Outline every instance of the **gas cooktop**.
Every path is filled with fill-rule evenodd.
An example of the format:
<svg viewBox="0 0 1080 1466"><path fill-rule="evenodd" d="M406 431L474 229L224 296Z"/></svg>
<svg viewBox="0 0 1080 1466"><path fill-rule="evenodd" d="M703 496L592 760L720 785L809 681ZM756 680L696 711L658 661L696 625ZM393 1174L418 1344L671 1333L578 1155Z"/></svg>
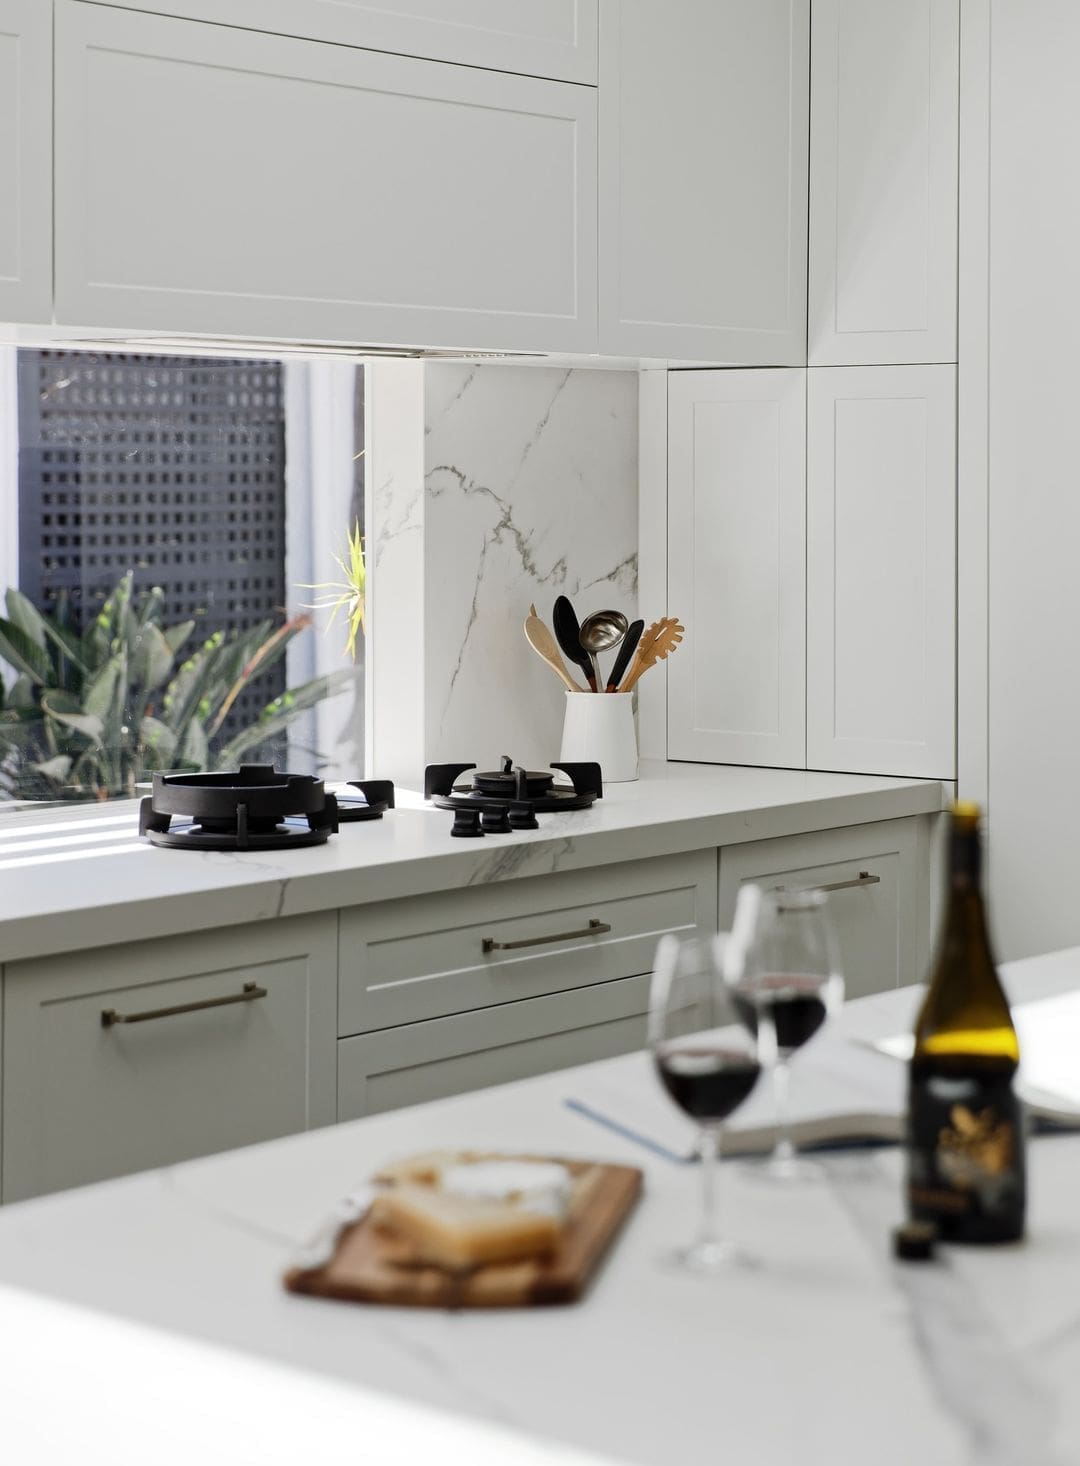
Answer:
<svg viewBox="0 0 1080 1466"><path fill-rule="evenodd" d="M296 848L325 843L343 822L380 819L384 811L394 807L395 793L392 781L352 780L347 787L358 795L343 794L340 800L315 776L279 773L267 765L242 765L238 770L223 773L153 774L153 793L142 800L140 807L140 833L157 846L206 850L260 850L272 848Z"/></svg>
<svg viewBox="0 0 1080 1466"><path fill-rule="evenodd" d="M538 813L562 813L584 809L603 796L602 772L599 764L582 762L552 763L550 769L565 774L570 783L557 783L553 772L526 770L504 754L499 771L474 771L471 782L458 782L462 776L476 769L476 764L439 764L426 767L424 795L435 807L455 811L451 835L466 839L539 827Z"/></svg>

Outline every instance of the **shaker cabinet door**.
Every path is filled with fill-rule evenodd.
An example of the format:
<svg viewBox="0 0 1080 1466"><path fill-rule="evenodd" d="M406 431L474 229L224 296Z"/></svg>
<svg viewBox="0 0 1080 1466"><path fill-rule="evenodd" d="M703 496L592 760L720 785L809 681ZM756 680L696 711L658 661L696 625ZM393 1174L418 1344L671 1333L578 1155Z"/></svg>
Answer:
<svg viewBox="0 0 1080 1466"><path fill-rule="evenodd" d="M52 26L51 7L39 0L0 0L0 321L48 323L52 315Z"/></svg>
<svg viewBox="0 0 1080 1466"><path fill-rule="evenodd" d="M332 913L96 949L84 954L55 956L11 963L4 968L2 1200L9 1202L333 1123L336 1113L336 915Z"/></svg>
<svg viewBox="0 0 1080 1466"><path fill-rule="evenodd" d="M806 357L806 292L809 0L602 0L600 16L600 351L739 365L805 364Z"/></svg>
<svg viewBox="0 0 1080 1466"><path fill-rule="evenodd" d="M959 0L814 0L812 18L810 173L809 363L819 365L949 362L956 360L959 58Z"/></svg>
<svg viewBox="0 0 1080 1466"><path fill-rule="evenodd" d="M593 352L596 344L596 91L591 88L63 0L57 0L57 316L64 324L360 343Z"/></svg>
<svg viewBox="0 0 1080 1466"><path fill-rule="evenodd" d="M679 372L669 374L668 613L680 616L688 628L684 644L668 664L668 754L675 759L796 767L805 765L805 370Z"/></svg>
<svg viewBox="0 0 1080 1466"><path fill-rule="evenodd" d="M955 778L955 369L948 365L811 370L808 396L807 765L816 769L948 779Z"/></svg>

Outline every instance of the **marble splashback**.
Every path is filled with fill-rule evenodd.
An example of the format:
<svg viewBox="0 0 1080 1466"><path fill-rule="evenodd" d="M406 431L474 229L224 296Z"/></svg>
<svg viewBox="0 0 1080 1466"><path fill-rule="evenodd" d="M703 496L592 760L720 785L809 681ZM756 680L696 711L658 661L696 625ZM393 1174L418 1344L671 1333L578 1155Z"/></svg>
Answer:
<svg viewBox="0 0 1080 1466"><path fill-rule="evenodd" d="M605 607L619 608L632 620L637 608L637 377L634 372L426 363L424 398L424 743L428 760L474 759L486 767L503 751L535 768L558 758L565 694L557 678L528 647L521 628L531 603L550 626L552 601L562 592L571 598L580 616Z"/></svg>

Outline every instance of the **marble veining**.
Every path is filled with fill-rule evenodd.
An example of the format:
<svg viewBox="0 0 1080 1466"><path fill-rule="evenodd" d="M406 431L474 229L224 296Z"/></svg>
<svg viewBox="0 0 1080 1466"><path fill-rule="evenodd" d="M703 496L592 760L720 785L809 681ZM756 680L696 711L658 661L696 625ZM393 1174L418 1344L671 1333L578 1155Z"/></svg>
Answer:
<svg viewBox="0 0 1080 1466"><path fill-rule="evenodd" d="M899 1264L890 1257L889 1234L902 1212L902 1158L896 1149L823 1156L827 1181L778 1194L744 1162L724 1163L722 1228L759 1263L708 1284L660 1265L662 1253L694 1225L699 1175L582 1119L564 1103L640 1060L627 1056L266 1143L0 1211L0 1283L43 1294L294 1367L476 1422L498 1422L553 1450L586 1450L632 1466L714 1466L720 1452L770 1466L1069 1466L1080 1457L1075 1288L1079 1136L1040 1137L1029 1148L1033 1182L1029 1237L1021 1248L944 1248L932 1264ZM462 1145L601 1157L645 1170L644 1196L585 1300L574 1308L465 1313L389 1310L285 1298L279 1276L299 1246L356 1182L395 1154ZM1072 989L1076 950L1007 965L1005 980L1022 1001ZM910 1019L911 989L856 1001L842 1015L849 1039Z"/></svg>
<svg viewBox="0 0 1080 1466"><path fill-rule="evenodd" d="M532 845L504 846L483 859L466 881L468 886L488 884L524 874L535 875L555 873L574 852L576 844L571 837L555 842L549 841L539 847Z"/></svg>
<svg viewBox="0 0 1080 1466"><path fill-rule="evenodd" d="M957 1266L955 1256L945 1255L929 1266L899 1265L888 1261L880 1245L896 1221L897 1159L894 1153L886 1158L840 1157L826 1160L832 1192L865 1240L869 1254L879 1259L878 1270L883 1285L893 1291L906 1319L909 1339L920 1360L929 1389L968 1442L971 1462L984 1466L1069 1466L1052 1442L1059 1412L1053 1394L1033 1371L1027 1357L988 1313L976 1285Z"/></svg>
<svg viewBox="0 0 1080 1466"><path fill-rule="evenodd" d="M581 615L611 605L634 617L637 603L636 380L632 374L588 370L430 364L425 377L425 654L426 746L431 760L472 757L486 764L504 751L536 768L558 757L564 702L563 687L524 644L521 626L532 602L550 625L551 604L560 592L570 596Z"/></svg>

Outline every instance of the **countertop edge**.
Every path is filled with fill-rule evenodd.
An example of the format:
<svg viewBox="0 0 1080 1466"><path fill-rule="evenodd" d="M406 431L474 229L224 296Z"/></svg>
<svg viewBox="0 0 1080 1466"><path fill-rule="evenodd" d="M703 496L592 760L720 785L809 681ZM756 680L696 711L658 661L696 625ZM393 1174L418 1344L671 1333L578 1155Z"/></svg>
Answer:
<svg viewBox="0 0 1080 1466"><path fill-rule="evenodd" d="M348 868L294 872L274 865L272 852L235 869L232 879L220 879L209 889L169 893L165 865L160 885L144 894L120 896L115 901L0 920L0 963L9 964L27 959L270 920L307 915L466 887L771 839L941 811L947 799L948 786L939 780L899 781L873 790L864 789L664 819L651 818L612 829L530 833L493 850L478 842L457 842L445 851L380 864L358 863Z"/></svg>

